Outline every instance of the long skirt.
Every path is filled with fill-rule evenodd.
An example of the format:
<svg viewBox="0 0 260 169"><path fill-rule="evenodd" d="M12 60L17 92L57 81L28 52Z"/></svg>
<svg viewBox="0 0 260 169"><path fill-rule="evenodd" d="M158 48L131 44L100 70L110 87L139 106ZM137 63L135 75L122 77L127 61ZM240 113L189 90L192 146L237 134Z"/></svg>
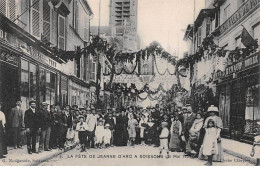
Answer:
<svg viewBox="0 0 260 169"><path fill-rule="evenodd" d="M2 121L0 121L0 157L7 154L6 137L2 123Z"/></svg>
<svg viewBox="0 0 260 169"><path fill-rule="evenodd" d="M213 155L213 159L212 160L216 162L220 162L224 161L224 155L222 145L222 143L220 142L217 143L218 151L217 149L218 154ZM208 158L208 157L203 155L203 143L200 149L199 155L199 159L203 160L207 160Z"/></svg>
<svg viewBox="0 0 260 169"><path fill-rule="evenodd" d="M128 131L129 137L134 138L136 137L136 129L134 128L129 128Z"/></svg>
<svg viewBox="0 0 260 169"><path fill-rule="evenodd" d="M171 136L170 141L169 148L172 149L180 149L181 148L180 145L181 147L180 142L180 138L178 134L173 132Z"/></svg>
<svg viewBox="0 0 260 169"><path fill-rule="evenodd" d="M115 131L115 145L118 146L127 146L128 135L128 131L125 129L126 130L118 129Z"/></svg>

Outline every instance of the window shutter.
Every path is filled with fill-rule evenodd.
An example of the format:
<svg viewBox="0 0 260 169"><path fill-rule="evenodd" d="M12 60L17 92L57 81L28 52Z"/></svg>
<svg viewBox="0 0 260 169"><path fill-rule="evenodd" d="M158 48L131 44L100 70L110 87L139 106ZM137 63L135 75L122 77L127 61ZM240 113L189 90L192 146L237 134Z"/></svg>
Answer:
<svg viewBox="0 0 260 169"><path fill-rule="evenodd" d="M58 27L59 32L58 45L59 45L58 47L63 50L65 50L65 18L60 15L59 16L59 24L58 22L59 29Z"/></svg>
<svg viewBox="0 0 260 169"><path fill-rule="evenodd" d="M9 19L12 21L14 21L16 17L16 7L15 0L9 0L9 7L8 5L9 9Z"/></svg>
<svg viewBox="0 0 260 169"><path fill-rule="evenodd" d="M79 17L78 12L79 12L78 7L78 3L76 0L75 11L75 29L77 33L78 31L78 24L79 20L78 22Z"/></svg>
<svg viewBox="0 0 260 169"><path fill-rule="evenodd" d="M92 79L92 74L91 76L92 72L92 59L89 59L89 66L88 70L89 80Z"/></svg>
<svg viewBox="0 0 260 169"><path fill-rule="evenodd" d="M43 33L44 39L48 41L49 43L50 41L50 11L51 13L50 7L48 3L48 1L44 0L43 1Z"/></svg>
<svg viewBox="0 0 260 169"><path fill-rule="evenodd" d="M0 13L6 16L7 16L7 12L6 8L7 4L6 0L0 0Z"/></svg>
<svg viewBox="0 0 260 169"><path fill-rule="evenodd" d="M92 80L95 80L95 71L96 65L94 61L92 64Z"/></svg>
<svg viewBox="0 0 260 169"><path fill-rule="evenodd" d="M84 21L85 19L84 26L84 41L88 42L89 40L89 22L86 14Z"/></svg>
<svg viewBox="0 0 260 169"><path fill-rule="evenodd" d="M201 43L201 27L199 27L198 30L198 45L202 44Z"/></svg>
<svg viewBox="0 0 260 169"><path fill-rule="evenodd" d="M31 6L32 4L31 11L31 31L32 35L39 38L40 36L40 11L39 13L40 9L40 1L38 0L31 0Z"/></svg>

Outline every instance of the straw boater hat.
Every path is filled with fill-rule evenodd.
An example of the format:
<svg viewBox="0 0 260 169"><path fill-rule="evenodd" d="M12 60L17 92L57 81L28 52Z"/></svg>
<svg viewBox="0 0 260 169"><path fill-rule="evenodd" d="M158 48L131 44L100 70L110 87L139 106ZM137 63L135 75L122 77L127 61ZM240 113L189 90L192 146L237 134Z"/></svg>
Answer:
<svg viewBox="0 0 260 169"><path fill-rule="evenodd" d="M183 109L181 110L187 110L187 107L185 106L181 108Z"/></svg>
<svg viewBox="0 0 260 169"><path fill-rule="evenodd" d="M106 127L110 127L110 125L108 123L104 126Z"/></svg>

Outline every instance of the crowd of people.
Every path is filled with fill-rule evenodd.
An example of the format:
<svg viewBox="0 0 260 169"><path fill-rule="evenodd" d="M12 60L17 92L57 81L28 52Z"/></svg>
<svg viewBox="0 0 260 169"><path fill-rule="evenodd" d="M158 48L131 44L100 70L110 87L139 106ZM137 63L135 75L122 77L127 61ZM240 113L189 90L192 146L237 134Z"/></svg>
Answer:
<svg viewBox="0 0 260 169"><path fill-rule="evenodd" d="M214 106L210 106L206 112L200 110L194 114L191 106L180 107L176 110L162 109L157 104L155 108L141 109L134 107L123 108L120 110L111 109L98 111L94 108L79 109L77 105L71 107L68 105L62 107L58 105L50 105L50 111L48 111L48 102L42 102L39 111L36 107L36 101L29 101L29 109L24 112L21 109L21 101L17 101L16 106L11 110L7 121L9 125L12 140L12 144L15 149L21 148L21 129L26 129L27 145L28 154L37 153L44 151L50 151L53 149L63 149L68 146L74 145L78 145L81 152L87 151L87 149L96 148L106 148L116 146L133 146L138 145L159 147L160 154L162 154L164 149L169 156L169 151L174 152L184 152L186 156L207 160L206 165L212 165L212 161L223 161L223 153L220 133L223 127L221 118L219 116L218 108ZM2 159L7 153L5 135L5 127L6 121L4 113L0 111L0 155ZM36 146L37 136L39 136L39 146L37 151Z"/></svg>

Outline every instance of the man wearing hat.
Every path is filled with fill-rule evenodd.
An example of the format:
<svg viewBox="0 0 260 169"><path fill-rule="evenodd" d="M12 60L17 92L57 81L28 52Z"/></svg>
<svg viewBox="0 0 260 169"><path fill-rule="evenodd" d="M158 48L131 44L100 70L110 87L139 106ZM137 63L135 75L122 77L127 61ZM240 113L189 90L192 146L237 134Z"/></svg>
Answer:
<svg viewBox="0 0 260 169"><path fill-rule="evenodd" d="M39 126L38 127L39 119L39 114L36 110L36 101L33 100L29 102L29 109L25 111L24 122L26 130L27 140L27 146L28 154L36 153L36 143L37 133Z"/></svg>
<svg viewBox="0 0 260 169"><path fill-rule="evenodd" d="M50 137L52 121L50 112L48 110L48 105L50 105L46 102L42 102L42 107L39 114L39 123L41 130L40 139L39 148L39 152L46 151L50 151L49 146Z"/></svg>
<svg viewBox="0 0 260 169"><path fill-rule="evenodd" d="M17 146L18 148L22 148L21 143L21 130L24 125L23 118L23 109L22 111L21 106L22 100L21 102L20 100L16 102L16 106L15 107L11 109L9 117L10 128L13 144L13 145L16 150Z"/></svg>
<svg viewBox="0 0 260 169"><path fill-rule="evenodd" d="M187 143L187 142L189 139L189 131L196 117L195 113L193 113L192 108L191 106L187 106L187 113L184 117L183 130L183 132L182 132L185 138L186 142L186 150L191 149L187 146L189 146ZM184 154L187 155L191 155L189 154Z"/></svg>

